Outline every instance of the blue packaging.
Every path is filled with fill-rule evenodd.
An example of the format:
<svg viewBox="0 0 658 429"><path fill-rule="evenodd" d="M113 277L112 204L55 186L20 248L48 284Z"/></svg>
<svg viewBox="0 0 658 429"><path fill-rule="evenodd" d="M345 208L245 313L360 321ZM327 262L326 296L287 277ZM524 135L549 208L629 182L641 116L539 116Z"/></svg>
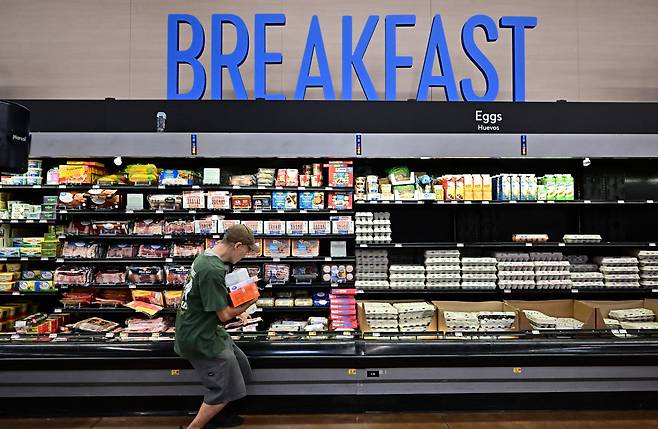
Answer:
<svg viewBox="0 0 658 429"><path fill-rule="evenodd" d="M272 195L272 199L271 203L272 209L277 210L281 210L285 209L286 205L286 192L273 192Z"/></svg>
<svg viewBox="0 0 658 429"><path fill-rule="evenodd" d="M314 202L315 193L313 192L300 192L299 195L299 209L304 209L309 210L314 208L313 202Z"/></svg>

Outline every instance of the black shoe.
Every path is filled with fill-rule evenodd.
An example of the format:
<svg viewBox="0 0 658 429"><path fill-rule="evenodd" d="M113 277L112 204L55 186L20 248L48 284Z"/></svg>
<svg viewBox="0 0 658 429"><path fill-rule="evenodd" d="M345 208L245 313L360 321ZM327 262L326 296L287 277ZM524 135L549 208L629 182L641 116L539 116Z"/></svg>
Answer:
<svg viewBox="0 0 658 429"><path fill-rule="evenodd" d="M206 423L205 429L211 429L233 427L237 427L242 425L245 419L237 414L220 412L219 414L214 417L207 425Z"/></svg>

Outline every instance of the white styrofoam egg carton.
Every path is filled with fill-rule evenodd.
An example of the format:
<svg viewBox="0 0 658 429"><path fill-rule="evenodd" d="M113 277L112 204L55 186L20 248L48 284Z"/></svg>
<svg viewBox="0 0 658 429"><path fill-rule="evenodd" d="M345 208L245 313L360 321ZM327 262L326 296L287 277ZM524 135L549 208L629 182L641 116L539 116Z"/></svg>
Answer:
<svg viewBox="0 0 658 429"><path fill-rule="evenodd" d="M536 271L569 271L570 267L570 263L567 261L535 261L534 266Z"/></svg>
<svg viewBox="0 0 658 429"><path fill-rule="evenodd" d="M605 287L608 288L640 288L641 286L639 282L637 281L618 281L606 280L605 283Z"/></svg>
<svg viewBox="0 0 658 429"><path fill-rule="evenodd" d="M640 284L645 287L651 287L653 288L658 287L658 278L654 278L652 279L642 279L640 280Z"/></svg>
<svg viewBox="0 0 658 429"><path fill-rule="evenodd" d="M627 265L629 266L601 266L600 271L605 274L632 274L637 273L641 270L636 266Z"/></svg>
<svg viewBox="0 0 658 429"><path fill-rule="evenodd" d="M535 275L534 271L498 271L498 280L535 280Z"/></svg>
<svg viewBox="0 0 658 429"><path fill-rule="evenodd" d="M426 289L431 290L450 290L459 289L462 287L461 286L460 282L450 282L432 283L428 282L427 284L426 282Z"/></svg>
<svg viewBox="0 0 658 429"><path fill-rule="evenodd" d="M389 220L390 218L390 213L388 212L374 212L373 214L373 218L382 220L380 219Z"/></svg>
<svg viewBox="0 0 658 429"><path fill-rule="evenodd" d="M393 303L392 305L398 310L398 314L402 315L410 313L423 312L430 312L432 315L436 309L433 305L427 302L423 301L417 302L411 302Z"/></svg>
<svg viewBox="0 0 658 429"><path fill-rule="evenodd" d="M571 273L568 271L535 271L535 278L537 281L544 280L565 280L571 278Z"/></svg>
<svg viewBox="0 0 658 429"><path fill-rule="evenodd" d="M462 273L462 281L491 281L495 282L497 279L497 274L495 273Z"/></svg>
<svg viewBox="0 0 658 429"><path fill-rule="evenodd" d="M569 263L573 265L578 264L587 264L589 259L589 256L585 255L566 255L566 258Z"/></svg>
<svg viewBox="0 0 658 429"><path fill-rule="evenodd" d="M426 320L428 319L423 319L415 321L410 323L406 323L400 322L399 326L400 332L421 332L426 330L428 326L432 323L432 319Z"/></svg>
<svg viewBox="0 0 658 429"><path fill-rule="evenodd" d="M363 303L363 308L365 313L367 317L382 316L386 318L395 318L397 321L398 310L389 303L374 302L367 301Z"/></svg>
<svg viewBox="0 0 658 429"><path fill-rule="evenodd" d="M389 257L388 256L388 250L384 249L356 249L355 254L356 257L371 258Z"/></svg>
<svg viewBox="0 0 658 429"><path fill-rule="evenodd" d="M498 288L496 282L491 282L469 281L462 281L462 289L466 289L487 290L494 290Z"/></svg>
<svg viewBox="0 0 658 429"><path fill-rule="evenodd" d="M388 274L386 273L358 273L356 274L356 278L357 280L366 281L387 281L388 279Z"/></svg>
<svg viewBox="0 0 658 429"><path fill-rule="evenodd" d="M390 281L391 289L406 290L420 290L425 289L425 285L424 282L402 282L392 281L391 283Z"/></svg>
<svg viewBox="0 0 658 429"><path fill-rule="evenodd" d="M391 273L389 276L389 280L392 281L420 281L424 282L425 280L425 275L423 274L411 273Z"/></svg>
<svg viewBox="0 0 658 429"><path fill-rule="evenodd" d="M528 253L518 252L496 252L494 255L498 262L521 262L530 261L530 257Z"/></svg>
<svg viewBox="0 0 658 429"><path fill-rule="evenodd" d="M442 259L449 258L460 258L460 250L427 250L424 254L425 259L432 258Z"/></svg>
<svg viewBox="0 0 658 429"><path fill-rule="evenodd" d="M559 252L534 252L529 254L531 261L560 261L564 260L564 255Z"/></svg>
<svg viewBox="0 0 658 429"><path fill-rule="evenodd" d="M605 286L603 280L589 281L584 281L580 280L582 281L572 281L572 288L575 289L600 288L604 288Z"/></svg>
<svg viewBox="0 0 658 429"><path fill-rule="evenodd" d="M425 265L429 266L432 265L439 265L443 266L450 265L456 265L458 268L460 265L460 260L461 259L452 257L440 258L433 257L429 258L426 258L425 263Z"/></svg>
<svg viewBox="0 0 658 429"><path fill-rule="evenodd" d="M573 272L598 272L599 270L599 266L595 264L572 264L570 267L570 271Z"/></svg>
<svg viewBox="0 0 658 429"><path fill-rule="evenodd" d="M640 280L640 276L637 274L604 274L604 278L607 282L608 280L612 281L636 281Z"/></svg>
<svg viewBox="0 0 658 429"><path fill-rule="evenodd" d="M634 253L637 258L644 259L658 259L658 250L638 250Z"/></svg>
<svg viewBox="0 0 658 429"><path fill-rule="evenodd" d="M556 330L566 330L581 329L585 323L573 318L556 318Z"/></svg>
<svg viewBox="0 0 658 429"><path fill-rule="evenodd" d="M534 271L534 263L529 261L524 262L518 261L508 262L510 261L499 261L497 267L499 271Z"/></svg>
<svg viewBox="0 0 658 429"><path fill-rule="evenodd" d="M432 265L430 266L426 266L426 273L430 274L431 273L440 274L444 273L445 274L460 274L460 267L453 265Z"/></svg>
<svg viewBox="0 0 658 429"><path fill-rule="evenodd" d="M623 322L620 324L623 329L630 329L628 330L637 329L649 329L654 330L658 329L658 322Z"/></svg>
<svg viewBox="0 0 658 429"><path fill-rule="evenodd" d="M572 282L569 280L538 280L536 283L536 289L572 289Z"/></svg>
<svg viewBox="0 0 658 429"><path fill-rule="evenodd" d="M641 272L646 274L657 273L658 273L658 265L641 265L640 268Z"/></svg>
<svg viewBox="0 0 658 429"><path fill-rule="evenodd" d="M633 257L597 257L593 259L597 264L605 266L620 266L637 265L639 262L637 258Z"/></svg>
<svg viewBox="0 0 658 429"><path fill-rule="evenodd" d="M458 281L462 278L461 274L457 273L432 273L434 272L426 274L426 278L427 280L436 281L444 281L448 282L453 281Z"/></svg>
<svg viewBox="0 0 658 429"><path fill-rule="evenodd" d="M617 320L623 322L633 322L654 321L656 318L654 311L644 308L630 308L632 309L627 309L611 310L608 315L609 318Z"/></svg>
<svg viewBox="0 0 658 429"><path fill-rule="evenodd" d="M481 266L484 265L492 265L496 266L497 262L496 258L490 257L463 257L461 261L462 262L462 266L469 265Z"/></svg>
<svg viewBox="0 0 658 429"><path fill-rule="evenodd" d="M528 289L535 289L536 285L534 280L499 280L498 285L500 289L505 290Z"/></svg>
<svg viewBox="0 0 658 429"><path fill-rule="evenodd" d="M355 215L356 218L373 218L374 216L375 215L371 212L356 212Z"/></svg>
<svg viewBox="0 0 658 429"><path fill-rule="evenodd" d="M603 280L604 276L601 272L571 272L571 277L572 281L588 281L586 280L596 281Z"/></svg>
<svg viewBox="0 0 658 429"><path fill-rule="evenodd" d="M388 281L384 280L357 280L355 283L355 288L360 289L366 290L371 289L389 289L390 285Z"/></svg>
<svg viewBox="0 0 658 429"><path fill-rule="evenodd" d="M480 273L484 274L491 273L497 273L498 269L495 265L465 265L461 268L463 273Z"/></svg>
<svg viewBox="0 0 658 429"><path fill-rule="evenodd" d="M563 237L563 243L597 243L602 241L602 236L598 234L565 234Z"/></svg>
<svg viewBox="0 0 658 429"><path fill-rule="evenodd" d="M557 321L556 318L545 314L539 311L533 310L522 310L523 313L528 320L534 328L541 329L555 329Z"/></svg>
<svg viewBox="0 0 658 429"><path fill-rule="evenodd" d="M425 274L425 267L422 265L392 265L388 268L390 273L418 273Z"/></svg>
<svg viewBox="0 0 658 429"><path fill-rule="evenodd" d="M375 319L371 319L365 318L368 322L369 327L374 331L386 331L397 330L398 328L398 324L397 320L392 321L389 323L379 323L379 321Z"/></svg>

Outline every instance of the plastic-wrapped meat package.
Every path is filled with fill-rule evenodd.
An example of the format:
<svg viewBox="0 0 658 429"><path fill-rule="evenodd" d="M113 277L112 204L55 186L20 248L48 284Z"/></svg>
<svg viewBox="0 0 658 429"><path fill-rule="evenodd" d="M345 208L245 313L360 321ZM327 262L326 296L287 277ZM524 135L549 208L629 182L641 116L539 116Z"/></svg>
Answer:
<svg viewBox="0 0 658 429"><path fill-rule="evenodd" d="M162 235L163 233L164 220L145 219L134 221L133 230L133 234L138 235Z"/></svg>
<svg viewBox="0 0 658 429"><path fill-rule="evenodd" d="M182 291L178 290L179 291L165 291L164 293L165 303L167 307L172 308L177 308L180 304L182 297Z"/></svg>
<svg viewBox="0 0 658 429"><path fill-rule="evenodd" d="M156 194L147 196L147 200L151 209L156 210L182 210L182 195Z"/></svg>
<svg viewBox="0 0 658 429"><path fill-rule="evenodd" d="M98 284L109 285L122 284L126 283L126 274L125 270L121 269L99 269L95 275L95 283Z"/></svg>
<svg viewBox="0 0 658 429"><path fill-rule="evenodd" d="M162 292L157 291L133 290L131 290L133 301L139 301L146 302L151 304L160 306L164 306L164 297Z"/></svg>
<svg viewBox="0 0 658 429"><path fill-rule="evenodd" d="M58 208L61 210L81 210L85 208L87 204L87 194L84 192L77 192L71 191L69 192L60 192L58 200Z"/></svg>
<svg viewBox="0 0 658 429"><path fill-rule="evenodd" d="M192 220L188 219L181 219L177 220L167 220L165 223L165 234L174 235L189 235L194 234L194 224Z"/></svg>
<svg viewBox="0 0 658 429"><path fill-rule="evenodd" d="M101 305L112 306L118 306L126 303L131 300L131 296L129 290L103 290L98 292L93 302Z"/></svg>
<svg viewBox="0 0 658 429"><path fill-rule="evenodd" d="M217 232L218 218L208 217L207 218L194 220L193 223L193 230L194 234L205 235L216 234Z"/></svg>
<svg viewBox="0 0 658 429"><path fill-rule="evenodd" d="M65 234L70 235L88 235L92 234L92 229L90 221L71 221L65 228Z"/></svg>
<svg viewBox="0 0 658 429"><path fill-rule="evenodd" d="M319 255L320 243L318 239L296 239L292 241L292 255L296 257L316 257Z"/></svg>
<svg viewBox="0 0 658 429"><path fill-rule="evenodd" d="M138 248L137 244L119 243L117 244L110 244L107 251L106 256L108 258L132 258L136 257Z"/></svg>
<svg viewBox="0 0 658 429"><path fill-rule="evenodd" d="M104 222L100 221L92 222L92 233L98 235L128 235L130 232L130 225L128 221L108 221Z"/></svg>
<svg viewBox="0 0 658 429"><path fill-rule="evenodd" d="M243 268L247 269L249 276L250 277L254 277L261 278L261 267L258 265L248 265L244 266L235 266L233 267L233 271L237 270L235 269Z"/></svg>
<svg viewBox="0 0 658 429"><path fill-rule="evenodd" d="M264 264L264 276L263 280L269 283L288 283L290 276L290 266L286 264Z"/></svg>
<svg viewBox="0 0 658 429"><path fill-rule="evenodd" d="M190 268L190 266L173 265L165 267L166 277L166 281L167 285L184 285L186 281Z"/></svg>
<svg viewBox="0 0 658 429"><path fill-rule="evenodd" d="M161 318L147 319L130 318L126 320L126 327L123 332L153 333L160 332L164 332L168 329L168 324L165 319Z"/></svg>
<svg viewBox="0 0 658 429"><path fill-rule="evenodd" d="M65 306L74 306L89 305L93 302L94 298L93 292L63 292L60 301Z"/></svg>
<svg viewBox="0 0 658 429"><path fill-rule="evenodd" d="M139 246L138 257L149 258L165 258L170 256L170 249L168 246L160 244L143 244Z"/></svg>
<svg viewBox="0 0 658 429"><path fill-rule="evenodd" d="M175 243L173 246L172 257L178 257L187 258L196 257L200 253L202 253L205 249L204 242L199 243L189 242L184 243Z"/></svg>
<svg viewBox="0 0 658 429"><path fill-rule="evenodd" d="M89 208L97 210L107 210L118 209L121 203L121 196L116 190L110 189L92 189L88 191L89 199Z"/></svg>
<svg viewBox="0 0 658 429"><path fill-rule="evenodd" d="M64 243L62 250L62 256L65 258L75 258L90 259L99 257L101 252L101 247L98 243L84 242L76 242L68 241Z"/></svg>
<svg viewBox="0 0 658 429"><path fill-rule="evenodd" d="M127 269L127 279L129 283L138 284L156 284L164 282L164 272L161 266L129 266Z"/></svg>
<svg viewBox="0 0 658 429"><path fill-rule="evenodd" d="M106 332L110 332L119 327L119 324L112 322L97 317L93 317L81 321L72 326L76 330L87 332L100 333Z"/></svg>
<svg viewBox="0 0 658 429"><path fill-rule="evenodd" d="M88 267L79 267L63 266L57 268L55 271L53 280L56 285L79 285L84 286L91 282L92 274L92 268Z"/></svg>
<svg viewBox="0 0 658 429"><path fill-rule="evenodd" d="M256 177L253 175L234 175L230 176L229 181L230 185L235 186L251 186L255 185L256 181Z"/></svg>

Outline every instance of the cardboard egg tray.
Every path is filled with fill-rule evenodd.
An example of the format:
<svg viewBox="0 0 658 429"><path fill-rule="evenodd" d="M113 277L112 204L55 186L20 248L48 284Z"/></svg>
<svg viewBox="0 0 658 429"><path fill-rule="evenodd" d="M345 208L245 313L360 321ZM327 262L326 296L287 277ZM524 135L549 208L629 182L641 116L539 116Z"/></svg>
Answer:
<svg viewBox="0 0 658 429"><path fill-rule="evenodd" d="M602 241L602 236L598 234L565 234L563 237L563 243L598 243Z"/></svg>
<svg viewBox="0 0 658 429"><path fill-rule="evenodd" d="M497 279L497 273L491 273L488 274L484 273L462 273L462 281L474 281L491 282L495 282Z"/></svg>
<svg viewBox="0 0 658 429"><path fill-rule="evenodd" d="M500 271L534 271L534 263L529 261L525 262L516 261L512 262L500 261L502 262L498 262L497 269Z"/></svg>
<svg viewBox="0 0 658 429"><path fill-rule="evenodd" d="M658 280L649 280L641 279L640 281L640 285L644 287L649 287L654 288L658 287Z"/></svg>
<svg viewBox="0 0 658 429"><path fill-rule="evenodd" d="M461 285L463 290L464 289L487 290L494 290L498 288L496 282L490 282L468 281L462 281Z"/></svg>
<svg viewBox="0 0 658 429"><path fill-rule="evenodd" d="M639 273L640 269L635 265L631 266L632 265L624 266L610 266L604 265L600 267L600 271L606 275L611 274L632 274Z"/></svg>
<svg viewBox="0 0 658 429"><path fill-rule="evenodd" d="M618 281L606 280L605 283L605 287L608 288L640 288L641 286L639 282L637 281Z"/></svg>
<svg viewBox="0 0 658 429"><path fill-rule="evenodd" d="M570 271L570 263L567 261L535 261L534 264L535 271Z"/></svg>
<svg viewBox="0 0 658 429"><path fill-rule="evenodd" d="M392 265L389 267L389 271L392 275L394 273L403 274L415 274L413 273L424 274L425 272L425 267L422 265Z"/></svg>
<svg viewBox="0 0 658 429"><path fill-rule="evenodd" d="M656 322L623 322L620 324L623 329L649 329L654 330L658 329L658 323Z"/></svg>
<svg viewBox="0 0 658 429"><path fill-rule="evenodd" d="M399 316L401 317L405 315L419 313L425 313L425 315L431 317L434 313L436 309L433 305L423 301L424 302L412 302L394 303L393 305L398 311Z"/></svg>
<svg viewBox="0 0 658 429"><path fill-rule="evenodd" d="M494 255L498 262L525 262L530 261L530 256L528 253L510 252L496 252Z"/></svg>
<svg viewBox="0 0 658 429"><path fill-rule="evenodd" d="M569 263L573 265L576 264L587 264L590 258L586 255L567 255L566 258L569 262Z"/></svg>
<svg viewBox="0 0 658 429"><path fill-rule="evenodd" d="M423 256L427 259L435 258L438 259L455 258L460 259L460 250L426 250Z"/></svg>
<svg viewBox="0 0 658 429"><path fill-rule="evenodd" d="M639 262L637 258L633 257L596 257L593 261L602 266L627 266L638 265Z"/></svg>
<svg viewBox="0 0 658 429"><path fill-rule="evenodd" d="M600 272L571 272L571 277L572 281L599 281L604 279L604 275Z"/></svg>
<svg viewBox="0 0 658 429"><path fill-rule="evenodd" d="M439 274L457 274L461 273L459 265L432 265L430 266L426 266L426 272L429 276L430 273Z"/></svg>
<svg viewBox="0 0 658 429"><path fill-rule="evenodd" d="M459 282L447 282L433 283L429 282L427 283L426 284L426 289L431 290L449 290L460 289L461 287L461 283Z"/></svg>
<svg viewBox="0 0 658 429"><path fill-rule="evenodd" d="M498 285L500 289L505 290L531 289L535 289L536 285L533 280L499 280Z"/></svg>
<svg viewBox="0 0 658 429"><path fill-rule="evenodd" d="M475 266L480 266L491 265L496 266L497 262L496 258L490 257L465 257L461 259L462 266L472 265Z"/></svg>
<svg viewBox="0 0 658 429"><path fill-rule="evenodd" d="M575 289L588 289L604 288L605 286L603 280L599 280L585 281L582 280L578 281L573 281L572 279L572 288Z"/></svg>
<svg viewBox="0 0 658 429"><path fill-rule="evenodd" d="M535 271L535 281L550 280L567 280L571 279L571 273L568 271Z"/></svg>
<svg viewBox="0 0 658 429"><path fill-rule="evenodd" d="M425 275L421 273L391 273L389 276L389 281L393 282L394 281L406 281L404 282L413 281L425 282Z"/></svg>
<svg viewBox="0 0 658 429"><path fill-rule="evenodd" d="M425 259L425 266L455 266L460 267L460 258L449 257L445 258L439 258L434 257Z"/></svg>
<svg viewBox="0 0 658 429"><path fill-rule="evenodd" d="M536 280L536 289L572 289L572 282L569 280Z"/></svg>
<svg viewBox="0 0 658 429"><path fill-rule="evenodd" d="M438 282L452 282L461 280L461 274L457 273L432 273L427 273L426 277L427 281Z"/></svg>
<svg viewBox="0 0 658 429"><path fill-rule="evenodd" d="M559 252L534 252L529 254L531 261L564 261L564 255Z"/></svg>
<svg viewBox="0 0 658 429"><path fill-rule="evenodd" d="M462 267L462 273L467 273L471 274L472 273L477 274L475 273L485 274L492 273L496 274L498 270L495 265L466 265Z"/></svg>
<svg viewBox="0 0 658 429"><path fill-rule="evenodd" d="M599 272L599 266L595 264L573 264L570 266L570 270L573 274L573 272Z"/></svg>
<svg viewBox="0 0 658 429"><path fill-rule="evenodd" d="M535 277L535 271L498 271L498 280L514 280L518 281L525 280L530 280L534 281Z"/></svg>
<svg viewBox="0 0 658 429"><path fill-rule="evenodd" d="M621 322L636 322L655 321L656 317L655 313L652 310L644 308L631 308L633 309L612 310L609 312L608 317L609 318L617 320Z"/></svg>
<svg viewBox="0 0 658 429"><path fill-rule="evenodd" d="M420 290L425 289L425 282L403 281L390 281L390 285L391 289L399 289L416 290Z"/></svg>
<svg viewBox="0 0 658 429"><path fill-rule="evenodd" d="M386 280L357 280L355 283L355 287L358 289L368 290L375 289L389 289L391 284Z"/></svg>

